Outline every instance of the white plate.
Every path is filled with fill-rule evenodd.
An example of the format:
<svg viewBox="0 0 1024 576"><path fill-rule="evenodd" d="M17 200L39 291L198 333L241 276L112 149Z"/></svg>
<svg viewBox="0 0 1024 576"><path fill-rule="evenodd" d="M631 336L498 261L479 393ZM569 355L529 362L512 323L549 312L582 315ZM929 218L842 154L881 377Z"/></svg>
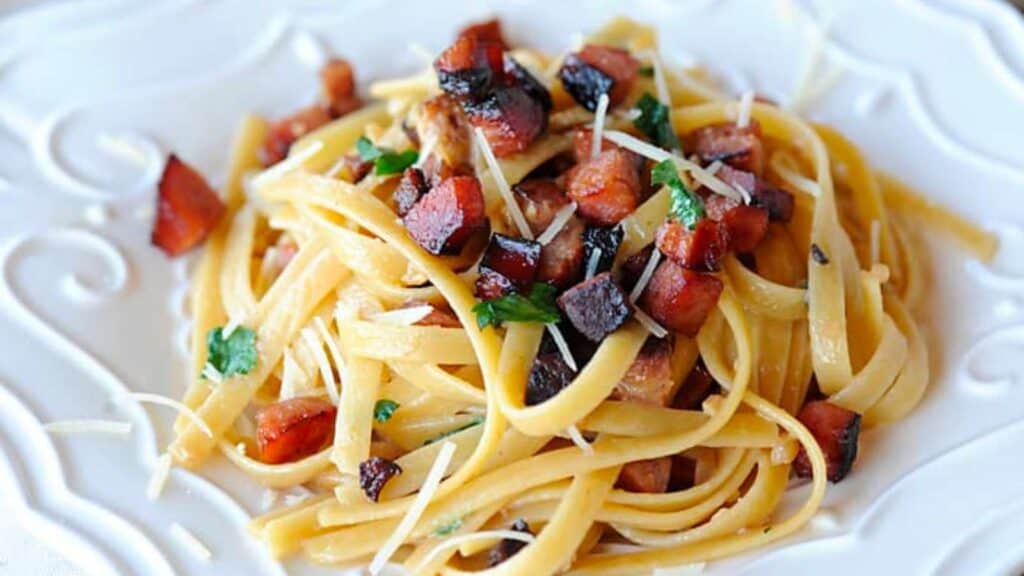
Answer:
<svg viewBox="0 0 1024 576"><path fill-rule="evenodd" d="M327 573L296 560L278 566L244 532L247 517L260 511L261 490L221 462L205 467L202 478L176 469L160 501L147 502L144 487L158 449L168 440L169 413L110 400L124 389L180 396L184 379L184 298L189 258L171 262L149 246L153 174L163 153L172 149L216 179L224 174L232 129L244 110L275 116L313 100L319 61L332 50L354 60L361 80L410 71L420 64L408 42L439 51L458 24L495 11L502 15L513 40L555 50L568 46L574 33L593 28L621 9L610 1L586 5L520 0L461 7L458 1L252 3L244 0L59 3L19 12L0 22L0 501L0 574L283 574ZM863 147L871 161L999 233L1005 245L992 267L970 264L946 242L935 244L932 312L925 320L934 337L937 376L921 406L906 421L867 433L855 473L829 491L826 508L798 540L755 555L709 566L709 573L782 574L1018 574L1024 566L1024 386L1024 145L1024 24L1006 5L962 0L849 0L818 6L800 0L632 1L628 15L660 25L664 57L671 63L698 60L741 89L749 87L785 100L808 56L817 22L833 19L823 63L843 70L838 82L807 107L808 116L836 125ZM37 423L67 418L118 418L135 424L130 438L49 438ZM196 560L167 530L178 521L206 542L215 554L209 565ZM103 133L135 140L146 153L132 159L98 143Z"/></svg>

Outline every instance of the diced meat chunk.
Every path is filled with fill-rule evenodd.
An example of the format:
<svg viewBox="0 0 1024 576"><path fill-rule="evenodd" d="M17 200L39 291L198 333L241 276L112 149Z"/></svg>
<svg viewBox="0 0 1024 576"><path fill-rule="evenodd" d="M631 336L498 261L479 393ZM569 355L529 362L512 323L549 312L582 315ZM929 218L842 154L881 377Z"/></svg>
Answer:
<svg viewBox="0 0 1024 576"><path fill-rule="evenodd" d="M661 406L670 405L676 390L676 384L672 377L673 341L669 338L662 339L649 337L626 373L616 386L610 397L614 399Z"/></svg>
<svg viewBox="0 0 1024 576"><path fill-rule="evenodd" d="M659 323L669 329L690 336L695 336L716 304L723 287L722 281L711 275L687 270L668 260L659 264L640 299L640 306Z"/></svg>
<svg viewBox="0 0 1024 576"><path fill-rule="evenodd" d="M667 219L656 231L656 244L663 254L684 268L699 271L715 271L719 269L721 258L725 255L729 240L725 227L718 222L708 218L701 218L692 231L676 219Z"/></svg>
<svg viewBox="0 0 1024 576"><path fill-rule="evenodd" d="M538 272L538 280L550 283L558 288L564 288L570 285L580 277L581 268L584 261L584 242L583 237L585 225L578 217L572 216L556 236L542 248L540 264Z"/></svg>
<svg viewBox="0 0 1024 576"><path fill-rule="evenodd" d="M467 37L472 38L480 42L489 42L499 45L503 50L507 50L508 46L503 37L501 24L498 19L492 19L484 21L473 23L465 27L459 31L458 37Z"/></svg>
<svg viewBox="0 0 1024 576"><path fill-rule="evenodd" d="M396 212L400 217L404 217L420 199L424 195L429 191L429 186L423 173L419 168L411 167L404 171L398 185L392 194L392 203Z"/></svg>
<svg viewBox="0 0 1024 576"><path fill-rule="evenodd" d="M635 81L640 63L624 49L606 46L587 44L580 52L569 55L558 74L563 86L576 102L589 111L595 112L600 94L608 94L610 106L618 105L626 99Z"/></svg>
<svg viewBox="0 0 1024 576"><path fill-rule="evenodd" d="M506 83L522 88L526 93L529 96L539 104L543 110L546 118L551 111L553 104L550 94L545 85L539 81L536 77L523 66L510 56L506 56L505 61L505 77Z"/></svg>
<svg viewBox="0 0 1024 576"><path fill-rule="evenodd" d="M374 502L379 501L380 493L391 478L402 473L402 469L397 463L382 457L374 456L360 463L359 467L360 487L368 498Z"/></svg>
<svg viewBox="0 0 1024 576"><path fill-rule="evenodd" d="M337 409L332 403L325 399L317 397L298 397L268 405L258 413L256 418L258 443L261 461L270 464L278 464L296 461L316 453L329 444L333 439Z"/></svg>
<svg viewBox="0 0 1024 576"><path fill-rule="evenodd" d="M494 86L504 80L504 61L502 45L480 41L475 37L461 36L434 61L434 68L437 74L440 87L446 93L459 98L482 98Z"/></svg>
<svg viewBox="0 0 1024 576"><path fill-rule="evenodd" d="M713 195L705 201L705 207L709 218L717 222L721 223L721 227L725 230L729 248L738 252L750 252L758 245L767 233L769 218L768 212L752 205L745 205L735 199L719 195Z"/></svg>
<svg viewBox="0 0 1024 576"><path fill-rule="evenodd" d="M588 227L583 234L584 252L584 265L590 267L592 259L596 258L595 274L611 270L613 264L624 236L624 231L620 226L610 228L596 227Z"/></svg>
<svg viewBox="0 0 1024 576"><path fill-rule="evenodd" d="M497 545L490 550L488 559L490 567L497 566L516 554L526 546L526 542L509 538L504 538ZM520 532L526 534L533 534L528 523L524 519L520 518L513 523L510 528L513 531Z"/></svg>
<svg viewBox="0 0 1024 576"><path fill-rule="evenodd" d="M328 109L322 106L315 105L303 109L286 118L273 122L269 127L266 138L259 152L260 160L263 166L270 166L279 162L287 156L291 146L296 140L331 121L332 117Z"/></svg>
<svg viewBox="0 0 1024 576"><path fill-rule="evenodd" d="M469 124L459 104L452 96L441 94L423 102L417 129L417 136L421 143L434 142L434 151L444 163L450 166L461 166L468 165L470 161L472 144Z"/></svg>
<svg viewBox="0 0 1024 576"><path fill-rule="evenodd" d="M592 342L599 342L623 325L633 314L627 295L613 278L609 272L604 272L574 286L562 294L558 299L558 304L574 328Z"/></svg>
<svg viewBox="0 0 1024 576"><path fill-rule="evenodd" d="M593 130L589 128L577 128L573 134L573 140L572 144L573 156L577 163L583 162L591 158L593 142ZM600 151L615 149L620 148L609 140L603 138L600 147ZM638 161L642 162L644 158L637 156Z"/></svg>
<svg viewBox="0 0 1024 576"><path fill-rule="evenodd" d="M531 179L520 182L512 187L516 200L533 233L538 236L550 225L559 210L571 202L561 188L553 179Z"/></svg>
<svg viewBox="0 0 1024 576"><path fill-rule="evenodd" d="M485 269L480 271L480 274L475 282L474 289L474 293L477 298L481 300L492 300L512 293L516 291L516 286L506 277L494 271Z"/></svg>
<svg viewBox="0 0 1024 576"><path fill-rule="evenodd" d="M182 254L201 243L222 218L226 208L218 195L201 174L172 154L168 158L158 185L157 213L151 234L151 242L171 257Z"/></svg>
<svg viewBox="0 0 1024 576"><path fill-rule="evenodd" d="M358 153L353 153L342 156L341 161L342 170L334 175L353 183L358 183L370 173L374 166L373 161L366 161L361 158Z"/></svg>
<svg viewBox="0 0 1024 576"><path fill-rule="evenodd" d="M707 164L718 160L734 168L750 172L759 177L763 174L764 160L764 151L762 143L760 126L755 120L742 129L731 122L717 123L697 129L692 135L690 148Z"/></svg>
<svg viewBox="0 0 1024 576"><path fill-rule="evenodd" d="M649 244L637 252L627 257L623 262L620 268L620 282L624 289L631 291L639 280L651 257L654 250L654 244Z"/></svg>
<svg viewBox="0 0 1024 576"><path fill-rule="evenodd" d="M321 69L320 74L323 97L332 116L339 117L358 109L361 105L361 101L356 93L356 86L354 70L347 60L340 58L331 58Z"/></svg>
<svg viewBox="0 0 1024 576"><path fill-rule="evenodd" d="M504 276L519 290L526 290L536 279L541 252L541 245L535 241L512 237L501 234L493 234L480 263L481 270L485 269Z"/></svg>
<svg viewBox="0 0 1024 576"><path fill-rule="evenodd" d="M400 308L404 309L425 306L431 306L431 312L426 316L414 324L421 326L434 326L450 328L461 328L462 324L452 310L446 304L434 305L421 300L410 300L402 304Z"/></svg>
<svg viewBox="0 0 1024 576"><path fill-rule="evenodd" d="M568 366L560 353L556 352L541 352L534 360L529 373L525 395L525 405L530 406L540 404L553 397L570 384L575 376L573 370Z"/></svg>
<svg viewBox="0 0 1024 576"><path fill-rule="evenodd" d="M724 163L714 175L719 179L734 188L741 189L752 194L757 188L758 179L753 173L746 171L734 168ZM702 190L711 193L710 189L702 188Z"/></svg>
<svg viewBox="0 0 1024 576"><path fill-rule="evenodd" d="M820 400L806 403L798 414L798 418L808 429L820 445L826 459L828 480L835 483L840 481L850 472L857 455L861 415L826 401ZM811 466L805 451L802 448L793 464L796 474L801 477L811 477Z"/></svg>
<svg viewBox="0 0 1024 576"><path fill-rule="evenodd" d="M613 226L636 209L641 186L640 176L633 153L620 149L613 149L602 152L597 156L573 167L568 176L568 195L578 204L578 213L589 222L598 226Z"/></svg>
<svg viewBox="0 0 1024 576"><path fill-rule="evenodd" d="M484 200L479 181L475 177L465 176L457 176L446 179L429 191L404 216L403 221L410 234L419 245L432 254L457 253L475 233L486 231L488 224L485 212Z"/></svg>
<svg viewBox="0 0 1024 576"><path fill-rule="evenodd" d="M668 489L672 468L672 459L669 455L652 459L633 461L626 464L622 467L615 487L631 492L642 493L664 493Z"/></svg>
<svg viewBox="0 0 1024 576"><path fill-rule="evenodd" d="M794 206L794 198L789 192L760 180L752 195L751 202L752 205L766 210L771 220L778 222L788 222L792 217Z"/></svg>
<svg viewBox="0 0 1024 576"><path fill-rule="evenodd" d="M489 95L479 101L463 102L464 109L471 124L481 129L495 156L504 157L524 150L545 130L547 123L547 112L542 103L535 98L522 85L496 87Z"/></svg>
<svg viewBox="0 0 1024 576"><path fill-rule="evenodd" d="M693 410L700 409L704 401L714 390L717 384L704 364L702 360L698 360L677 391L672 403L673 407L678 409Z"/></svg>

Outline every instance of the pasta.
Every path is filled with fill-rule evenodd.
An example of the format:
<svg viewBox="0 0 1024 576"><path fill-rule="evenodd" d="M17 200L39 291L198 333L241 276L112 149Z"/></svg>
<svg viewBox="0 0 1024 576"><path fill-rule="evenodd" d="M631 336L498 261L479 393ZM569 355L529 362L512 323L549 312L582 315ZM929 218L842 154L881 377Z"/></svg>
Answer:
<svg viewBox="0 0 1024 576"><path fill-rule="evenodd" d="M376 102L361 107L338 88L344 68L324 72L327 112L306 111L286 122L291 138L277 157L281 127L251 116L242 121L219 224L211 228L193 284L193 375L169 451L176 465L198 467L217 451L267 488L308 487L315 496L255 519L250 529L278 557L301 552L316 562L341 565L400 563L412 574L632 574L722 558L762 547L794 534L816 513L829 481L842 479L856 455L856 430L901 419L920 401L930 379L927 343L914 317L925 296L928 269L918 238L921 223L950 232L981 259L995 251L993 237L873 169L853 144L829 127L816 125L753 95L726 97L696 73L673 70L660 61L653 29L619 18L595 33L580 51L556 57L519 48L505 53L496 21L468 28L430 71L371 85ZM795 475L809 477L801 505L784 517L778 505ZM571 196L542 219L543 203L530 203L553 190ZM498 53L499 68L480 68L473 58ZM526 284L504 270L533 266ZM635 180L631 195L622 193L624 173ZM822 439L838 432L845 439L837 446ZM569 282L555 272L573 264Z"/></svg>

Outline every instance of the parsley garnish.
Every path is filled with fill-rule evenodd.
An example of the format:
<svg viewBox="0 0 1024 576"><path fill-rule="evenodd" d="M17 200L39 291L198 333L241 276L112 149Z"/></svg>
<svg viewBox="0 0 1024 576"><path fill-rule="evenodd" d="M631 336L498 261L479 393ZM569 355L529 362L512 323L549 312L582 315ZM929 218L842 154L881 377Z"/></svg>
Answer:
<svg viewBox="0 0 1024 576"><path fill-rule="evenodd" d="M249 328L241 327L236 328L226 340L223 336L223 330L220 326L209 331L207 338L208 356L208 361L222 376L227 377L237 374L248 374L256 365L257 360L256 339L255 332Z"/></svg>
<svg viewBox="0 0 1024 576"><path fill-rule="evenodd" d="M389 420L397 409L400 407L400 404L390 399L380 399L375 403L374 410L374 418L378 423L383 423Z"/></svg>
<svg viewBox="0 0 1024 576"><path fill-rule="evenodd" d="M481 329L490 325L496 327L507 321L549 323L557 322L560 318L559 312L555 302L555 287L545 283L535 283L526 297L516 292L494 299L481 302L474 306L473 310L477 317L477 323Z"/></svg>
<svg viewBox="0 0 1024 576"><path fill-rule="evenodd" d="M693 229L699 220L705 216L705 212L702 200L698 196L688 189L679 176L676 166L670 158L655 165L651 172L651 182L655 185L664 185L669 187L672 200L669 215L683 223L689 229Z"/></svg>
<svg viewBox="0 0 1024 576"><path fill-rule="evenodd" d="M447 523L439 526L432 531L434 535L442 537L451 535L462 526L463 522L462 518L457 518Z"/></svg>
<svg viewBox="0 0 1024 576"><path fill-rule="evenodd" d="M645 77L654 77L654 66L643 66L638 69L638 75Z"/></svg>
<svg viewBox="0 0 1024 576"><path fill-rule="evenodd" d="M429 445L460 432L479 425L484 422L484 416L476 416L466 423L460 426L429 439L424 442L424 446Z"/></svg>
<svg viewBox="0 0 1024 576"><path fill-rule="evenodd" d="M417 161L419 152L415 150L409 150L399 153L388 148L378 147L364 136L359 138L356 144L357 152L362 160L368 162L374 162L376 175L387 175L400 173Z"/></svg>
<svg viewBox="0 0 1024 576"><path fill-rule="evenodd" d="M641 131L653 142L659 147L671 150L680 148L680 142L672 127L669 108L648 93L644 93L638 101L636 107L642 113L634 122L634 126Z"/></svg>

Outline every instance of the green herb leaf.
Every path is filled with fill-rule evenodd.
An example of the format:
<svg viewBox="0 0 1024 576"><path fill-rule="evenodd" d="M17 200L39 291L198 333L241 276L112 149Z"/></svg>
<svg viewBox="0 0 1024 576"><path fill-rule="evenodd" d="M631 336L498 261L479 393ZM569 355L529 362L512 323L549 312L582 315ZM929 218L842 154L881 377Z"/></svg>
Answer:
<svg viewBox="0 0 1024 576"><path fill-rule="evenodd" d="M507 321L522 322L553 323L560 319L559 309L555 303L555 287L545 283L535 283L526 297L517 293L510 294L494 299L481 302L474 306L473 310L477 317L477 323L481 329L490 325L496 327Z"/></svg>
<svg viewBox="0 0 1024 576"><path fill-rule="evenodd" d="M462 518L457 518L447 523L436 527L433 531L434 535L442 537L451 535L461 527L463 523Z"/></svg>
<svg viewBox="0 0 1024 576"><path fill-rule="evenodd" d="M378 147L371 142L367 137L363 136L357 140L356 147L358 154L363 161L375 163L375 175L387 175L400 173L417 161L419 152L415 150L409 150L399 153L388 148Z"/></svg>
<svg viewBox="0 0 1024 576"><path fill-rule="evenodd" d="M238 327L225 340L221 326L209 331L207 338L208 356L208 361L224 378L237 374L247 374L256 366L258 354L256 348L256 336L253 330L243 327Z"/></svg>
<svg viewBox="0 0 1024 576"><path fill-rule="evenodd" d="M677 168L670 158L655 165L651 172L651 182L655 185L664 185L669 187L672 203L668 215L678 220L690 229L694 228L699 220L705 216L705 211L702 200L697 195L687 188L679 176Z"/></svg>
<svg viewBox="0 0 1024 576"><path fill-rule="evenodd" d="M680 142L672 127L669 108L648 93L644 93L636 105L641 114L634 122L634 126L641 131L653 142L659 147L671 150L680 148Z"/></svg>
<svg viewBox="0 0 1024 576"><path fill-rule="evenodd" d="M484 422L484 416L476 416L466 423L460 426L429 439L424 442L424 446L432 444L438 441L478 425Z"/></svg>
<svg viewBox="0 0 1024 576"><path fill-rule="evenodd" d="M389 420L397 409L400 407L400 404L390 399L380 399L375 403L374 410L374 418L378 423L383 423Z"/></svg>
<svg viewBox="0 0 1024 576"><path fill-rule="evenodd" d="M653 77L655 73L653 66L643 66L638 69L638 75L645 77Z"/></svg>

